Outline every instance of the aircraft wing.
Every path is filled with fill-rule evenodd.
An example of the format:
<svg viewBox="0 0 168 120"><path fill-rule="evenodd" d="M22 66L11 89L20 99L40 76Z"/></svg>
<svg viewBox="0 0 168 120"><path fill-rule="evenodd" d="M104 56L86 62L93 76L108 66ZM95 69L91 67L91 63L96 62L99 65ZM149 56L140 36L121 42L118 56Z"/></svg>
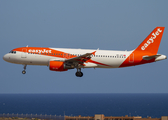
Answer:
<svg viewBox="0 0 168 120"><path fill-rule="evenodd" d="M91 55L95 55L95 53L97 51L93 51L95 52L90 53L83 54L83 55L72 58L64 60L66 61L64 62L72 62L75 63L73 62L80 64L82 64L87 61L91 58Z"/></svg>

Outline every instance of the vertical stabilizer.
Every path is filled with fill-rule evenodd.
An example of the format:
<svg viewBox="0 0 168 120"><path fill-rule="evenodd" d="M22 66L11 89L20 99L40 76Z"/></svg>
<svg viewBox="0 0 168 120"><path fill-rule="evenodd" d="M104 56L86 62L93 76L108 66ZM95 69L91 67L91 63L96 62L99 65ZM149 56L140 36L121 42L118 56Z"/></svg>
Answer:
<svg viewBox="0 0 168 120"><path fill-rule="evenodd" d="M162 37L164 31L164 27L156 27L147 37L135 50L136 51L148 52L154 54L154 55L157 54L159 47Z"/></svg>

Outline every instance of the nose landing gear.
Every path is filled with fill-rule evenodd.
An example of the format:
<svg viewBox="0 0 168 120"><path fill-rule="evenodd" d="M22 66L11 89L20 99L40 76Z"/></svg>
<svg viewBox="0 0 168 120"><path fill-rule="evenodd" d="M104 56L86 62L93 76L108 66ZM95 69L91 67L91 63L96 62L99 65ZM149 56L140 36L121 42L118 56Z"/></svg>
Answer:
<svg viewBox="0 0 168 120"><path fill-rule="evenodd" d="M28 65L24 65L23 69L24 68L24 70L22 72L22 74L26 74L26 66Z"/></svg>
<svg viewBox="0 0 168 120"><path fill-rule="evenodd" d="M77 68L77 71L75 75L78 77L82 77L83 75L82 71L81 73L81 68Z"/></svg>

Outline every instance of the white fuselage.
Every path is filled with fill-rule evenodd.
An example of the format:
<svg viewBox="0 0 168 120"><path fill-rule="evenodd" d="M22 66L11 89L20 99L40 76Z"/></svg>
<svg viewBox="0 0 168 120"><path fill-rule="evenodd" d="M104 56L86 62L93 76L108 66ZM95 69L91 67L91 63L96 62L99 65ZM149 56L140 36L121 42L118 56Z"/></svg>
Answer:
<svg viewBox="0 0 168 120"><path fill-rule="evenodd" d="M93 51L97 51L96 52L94 56L93 54L91 60L95 62L86 62L84 68L88 68L92 67L97 68L115 68L119 67L132 52L133 51L119 51L101 50L81 49L72 49L54 48L50 48L50 49L63 52L66 53L70 54L68 55L62 54L61 57L57 57L56 55L57 53L49 53L47 54L51 54L50 56L42 54L43 53L32 53L16 51L16 53L9 53L4 56L4 59L5 61L17 64L36 65L43 65L47 66L49 65L49 61L54 60L61 61L65 61L65 60L70 58L73 56L78 56L82 55L86 53L92 53Z"/></svg>

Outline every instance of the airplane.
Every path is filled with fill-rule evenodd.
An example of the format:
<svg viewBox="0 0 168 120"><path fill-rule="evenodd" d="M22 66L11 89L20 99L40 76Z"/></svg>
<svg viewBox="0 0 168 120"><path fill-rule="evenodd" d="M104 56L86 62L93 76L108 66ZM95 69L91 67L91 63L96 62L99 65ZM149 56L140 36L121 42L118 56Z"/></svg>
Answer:
<svg viewBox="0 0 168 120"><path fill-rule="evenodd" d="M58 48L36 47L27 47L29 46L16 48L12 50L8 53L3 56L4 60L11 63L20 64L24 65L24 71L23 69L22 74L26 74L26 66L29 65L35 65L48 66L50 71L59 71L61 72L66 71L70 69L77 69L77 72L74 74L78 77L82 77L83 73L81 72L81 68L119 68L132 66L144 64L162 60L167 59L167 57L166 56L161 54L157 54L162 37L164 30L165 27L156 27L146 38L136 49L129 51L124 51L102 50L98 50L100 49L95 50L91 49L74 49Z"/></svg>

